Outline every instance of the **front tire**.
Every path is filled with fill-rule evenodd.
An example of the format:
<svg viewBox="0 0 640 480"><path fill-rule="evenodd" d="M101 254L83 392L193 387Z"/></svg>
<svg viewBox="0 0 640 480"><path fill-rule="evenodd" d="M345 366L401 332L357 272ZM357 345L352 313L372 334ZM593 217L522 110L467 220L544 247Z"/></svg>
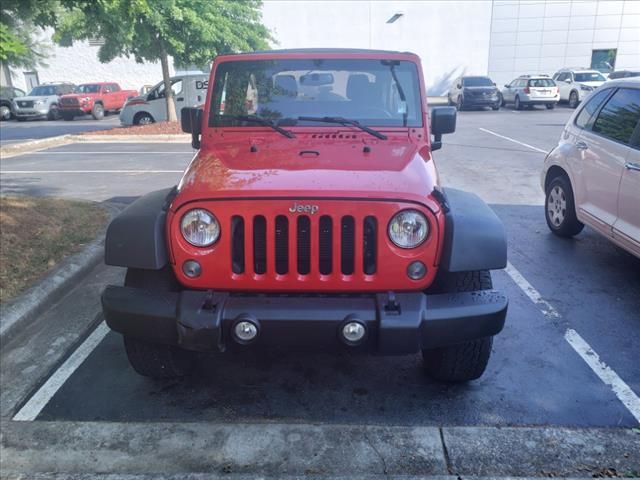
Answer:
<svg viewBox="0 0 640 480"><path fill-rule="evenodd" d="M51 106L47 115L47 119L51 121L58 120L60 119L60 111L57 105L53 104Z"/></svg>
<svg viewBox="0 0 640 480"><path fill-rule="evenodd" d="M465 382L477 379L485 372L490 356L492 347L493 337L487 337L451 346L422 350L425 371L430 377L436 380L446 382ZM446 273L438 279L436 287L437 291L443 293L463 292L492 289L492 283L490 271L472 271L466 272Z"/></svg>
<svg viewBox="0 0 640 480"><path fill-rule="evenodd" d="M584 224L579 221L576 214L574 197L571 185L569 179L564 175L560 175L553 178L548 184L545 194L545 218L548 226L552 233L561 237L569 238L575 236L583 230Z"/></svg>
<svg viewBox="0 0 640 480"><path fill-rule="evenodd" d="M577 92L573 90L570 94L569 99L569 107L574 109L578 107L579 101L579 97Z"/></svg>
<svg viewBox="0 0 640 480"><path fill-rule="evenodd" d="M547 110L553 110L555 108L555 104L547 104L545 105Z"/></svg>
<svg viewBox="0 0 640 480"><path fill-rule="evenodd" d="M174 345L159 344L150 342L130 336L124 335L124 346L130 364L138 374L148 377L162 379L179 377L187 375L192 371L195 359L194 353L180 348ZM166 267L159 271L128 268L125 280L125 286L147 290L158 291L177 291L180 287L170 267Z"/></svg>
<svg viewBox="0 0 640 480"><path fill-rule="evenodd" d="M95 103L92 109L92 117L96 120L101 120L103 119L105 114L103 105L99 103Z"/></svg>
<svg viewBox="0 0 640 480"><path fill-rule="evenodd" d="M462 95L459 95L456 103L456 107L457 111L463 111L464 109L464 99Z"/></svg>

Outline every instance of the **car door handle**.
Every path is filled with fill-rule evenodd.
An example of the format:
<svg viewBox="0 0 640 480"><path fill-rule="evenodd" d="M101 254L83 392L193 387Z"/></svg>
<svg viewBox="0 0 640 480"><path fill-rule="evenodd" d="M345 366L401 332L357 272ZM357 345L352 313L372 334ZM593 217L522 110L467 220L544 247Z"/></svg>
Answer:
<svg viewBox="0 0 640 480"><path fill-rule="evenodd" d="M575 144L575 145L578 150L587 150L588 148L588 146L585 142L581 141L580 141Z"/></svg>
<svg viewBox="0 0 640 480"><path fill-rule="evenodd" d="M640 164L636 163L629 162L625 163L625 168L629 170L638 171L640 171Z"/></svg>

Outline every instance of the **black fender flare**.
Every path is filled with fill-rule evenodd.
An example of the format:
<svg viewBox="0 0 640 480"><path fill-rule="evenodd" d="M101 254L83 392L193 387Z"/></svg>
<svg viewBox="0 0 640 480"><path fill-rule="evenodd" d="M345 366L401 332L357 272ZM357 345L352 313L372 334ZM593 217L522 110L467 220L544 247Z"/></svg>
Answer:
<svg viewBox="0 0 640 480"><path fill-rule="evenodd" d="M443 192L443 209L445 213L445 236L440 265L445 271L454 272L501 269L506 267L507 261L507 243L505 230L502 222L491 208L475 194L447 187Z"/></svg>
<svg viewBox="0 0 640 480"><path fill-rule="evenodd" d="M130 268L158 270L164 267L168 261L165 227L167 209L175 196L176 188L172 187L148 193L136 200L111 221L107 229L105 241L105 264Z"/></svg>

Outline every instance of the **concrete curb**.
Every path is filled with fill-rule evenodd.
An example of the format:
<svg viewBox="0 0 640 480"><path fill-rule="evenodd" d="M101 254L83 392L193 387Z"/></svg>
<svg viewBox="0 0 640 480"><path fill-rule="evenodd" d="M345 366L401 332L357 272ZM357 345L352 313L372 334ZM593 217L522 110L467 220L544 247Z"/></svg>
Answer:
<svg viewBox="0 0 640 480"><path fill-rule="evenodd" d="M186 134L179 134L137 135L114 135L69 134L60 136L34 140L20 143L7 145L0 147L0 156L4 159L26 154L50 148L73 143L186 143L190 144L191 140L191 136Z"/></svg>
<svg viewBox="0 0 640 480"><path fill-rule="evenodd" d="M101 238L91 243L80 252L66 258L48 274L18 297L4 305L0 307L0 343L5 344L13 338L19 329L30 323L54 303L58 301L69 291L70 287L86 274L102 260L104 252L104 240Z"/></svg>
<svg viewBox="0 0 640 480"><path fill-rule="evenodd" d="M631 429L581 429L546 427L471 427L369 426L330 424L265 424L189 422L140 422L2 421L0 450L3 460L3 471L17 475L54 472L70 474L112 474L116 478L190 478L188 472L207 472L210 477L238 478L303 478L307 475L318 478L396 478L403 479L446 476L495 478L558 477L569 478L613 476L637 477L640 467L640 434Z"/></svg>
<svg viewBox="0 0 640 480"><path fill-rule="evenodd" d="M53 304L57 303L71 288L76 283L93 269L104 258L104 237L106 229L102 229L95 240L86 246L83 250L64 259L39 281L16 298L0 306L0 344L4 345L10 341L18 331L28 325ZM119 209L112 205L102 204L110 215L107 224L118 214Z"/></svg>
<svg viewBox="0 0 640 480"><path fill-rule="evenodd" d="M65 135L34 140L13 144L11 144L0 147L0 157L4 159L49 148L68 144L73 142L74 135L68 134Z"/></svg>

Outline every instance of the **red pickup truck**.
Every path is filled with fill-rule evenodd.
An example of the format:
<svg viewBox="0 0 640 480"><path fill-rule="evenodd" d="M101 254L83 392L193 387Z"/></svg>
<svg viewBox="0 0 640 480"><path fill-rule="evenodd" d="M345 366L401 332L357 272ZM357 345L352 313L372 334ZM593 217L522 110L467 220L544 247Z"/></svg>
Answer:
<svg viewBox="0 0 640 480"><path fill-rule="evenodd" d="M73 120L75 116L81 116L87 114L91 114L95 120L100 120L104 117L105 113L111 111L116 112L120 111L128 99L138 95L138 92L134 90L122 90L117 83L102 82L98 83L83 84L78 86L73 94L62 95L59 106L60 112L63 119L69 121Z"/></svg>

